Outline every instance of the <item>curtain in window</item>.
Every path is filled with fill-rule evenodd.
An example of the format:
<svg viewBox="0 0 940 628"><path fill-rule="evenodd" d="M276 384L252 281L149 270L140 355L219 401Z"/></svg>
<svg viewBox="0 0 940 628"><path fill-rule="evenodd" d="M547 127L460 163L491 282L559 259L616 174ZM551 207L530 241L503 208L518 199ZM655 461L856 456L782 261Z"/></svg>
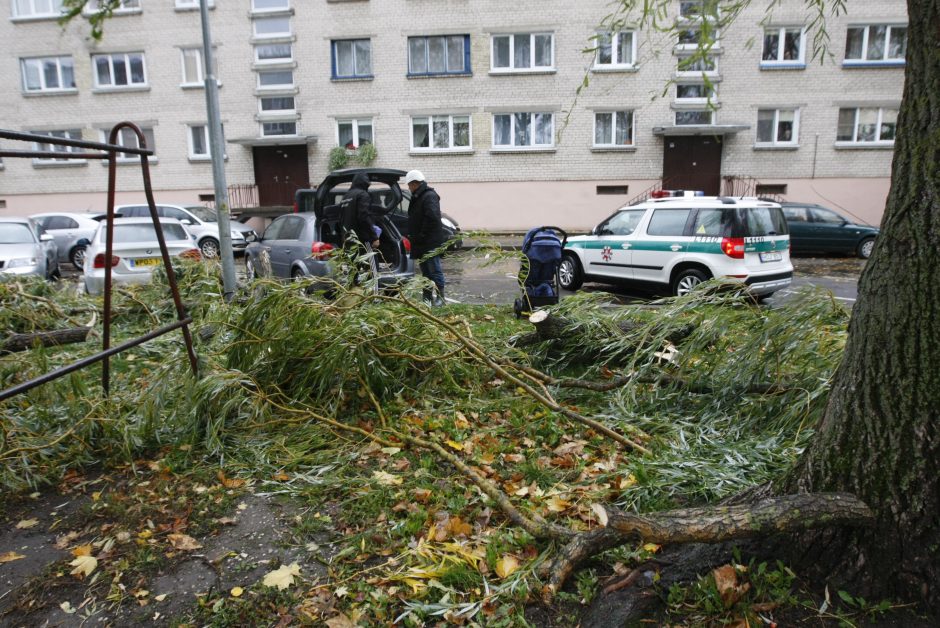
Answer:
<svg viewBox="0 0 940 628"><path fill-rule="evenodd" d="M627 145L632 144L632 117L631 112L623 111L616 113L616 134L613 142L618 145Z"/></svg>
<svg viewBox="0 0 940 628"><path fill-rule="evenodd" d="M414 148L429 148L429 125L428 118L415 118L412 123L413 145Z"/></svg>
<svg viewBox="0 0 940 628"><path fill-rule="evenodd" d="M514 35L514 62L513 67L518 68L529 68L531 65L531 37L527 34Z"/></svg>
<svg viewBox="0 0 940 628"><path fill-rule="evenodd" d="M469 116L455 116L453 119L453 129L454 139L453 143L454 147L470 147L470 121Z"/></svg>
<svg viewBox="0 0 940 628"><path fill-rule="evenodd" d="M516 146L527 146L531 144L531 113L514 113L514 139L513 144Z"/></svg>
<svg viewBox="0 0 940 628"><path fill-rule="evenodd" d="M465 71L464 62L464 36L451 36L447 38L447 70L451 72L461 72Z"/></svg>
<svg viewBox="0 0 940 628"><path fill-rule="evenodd" d="M497 145L511 145L512 141L511 134L511 115L496 115L494 118L494 143Z"/></svg>
<svg viewBox="0 0 940 628"><path fill-rule="evenodd" d="M552 35L535 35L535 65L541 67L550 67L552 64Z"/></svg>
<svg viewBox="0 0 940 628"><path fill-rule="evenodd" d="M428 71L432 73L443 73L447 70L446 59L446 50L445 39L442 37L432 37L427 39L428 45Z"/></svg>
<svg viewBox="0 0 940 628"><path fill-rule="evenodd" d="M870 26L869 31L867 57L868 60L882 60L884 57L887 26Z"/></svg>
<svg viewBox="0 0 940 628"><path fill-rule="evenodd" d="M612 127L612 122L613 114L607 113L597 113L595 116L595 144L602 145L610 143L613 134Z"/></svg>
<svg viewBox="0 0 940 628"><path fill-rule="evenodd" d="M553 140L553 127L552 122L553 118L552 114L539 113L534 114L535 126L535 144L546 145L552 144Z"/></svg>
<svg viewBox="0 0 940 628"><path fill-rule="evenodd" d="M414 74L422 74L427 73L428 69L427 59L426 42L425 38L409 38L409 71Z"/></svg>
<svg viewBox="0 0 940 628"><path fill-rule="evenodd" d="M368 40L358 40L354 42L356 71L356 75L370 75L372 72L371 57L371 42Z"/></svg>

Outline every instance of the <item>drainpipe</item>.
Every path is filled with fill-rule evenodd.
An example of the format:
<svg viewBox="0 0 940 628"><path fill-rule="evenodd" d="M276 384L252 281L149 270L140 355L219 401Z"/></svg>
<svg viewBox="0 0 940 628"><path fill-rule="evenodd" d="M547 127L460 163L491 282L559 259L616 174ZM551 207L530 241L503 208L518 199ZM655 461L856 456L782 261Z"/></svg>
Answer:
<svg viewBox="0 0 940 628"><path fill-rule="evenodd" d="M815 179L818 149L819 133L816 132L814 142L814 150L812 166L812 170L811 179Z"/></svg>

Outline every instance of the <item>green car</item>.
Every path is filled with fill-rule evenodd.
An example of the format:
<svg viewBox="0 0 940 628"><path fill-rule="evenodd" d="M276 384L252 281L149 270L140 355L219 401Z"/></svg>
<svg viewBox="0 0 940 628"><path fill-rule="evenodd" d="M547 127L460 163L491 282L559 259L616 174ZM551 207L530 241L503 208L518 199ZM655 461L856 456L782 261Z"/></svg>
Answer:
<svg viewBox="0 0 940 628"><path fill-rule="evenodd" d="M789 228L791 250L793 254L822 254L855 255L862 258L870 258L876 238L880 231L877 227L857 223L828 208L814 204L791 202L782 202L781 206Z"/></svg>

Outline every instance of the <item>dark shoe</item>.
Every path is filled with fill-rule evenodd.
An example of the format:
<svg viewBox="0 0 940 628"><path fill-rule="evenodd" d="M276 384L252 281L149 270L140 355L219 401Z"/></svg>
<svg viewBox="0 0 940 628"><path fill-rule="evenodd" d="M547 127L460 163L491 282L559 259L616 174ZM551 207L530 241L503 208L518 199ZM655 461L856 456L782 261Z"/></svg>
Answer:
<svg viewBox="0 0 940 628"><path fill-rule="evenodd" d="M433 299L431 303L432 307L440 307L446 305L446 302L444 298L444 291L438 287L434 292Z"/></svg>

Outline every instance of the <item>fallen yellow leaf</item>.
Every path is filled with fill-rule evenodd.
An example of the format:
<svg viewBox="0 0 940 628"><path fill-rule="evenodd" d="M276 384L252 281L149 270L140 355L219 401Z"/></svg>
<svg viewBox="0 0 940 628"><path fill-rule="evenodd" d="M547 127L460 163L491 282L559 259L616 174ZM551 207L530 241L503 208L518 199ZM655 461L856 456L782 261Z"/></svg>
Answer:
<svg viewBox="0 0 940 628"><path fill-rule="evenodd" d="M12 551L10 551L0 555L0 564L5 563L12 562L26 557L22 555L16 553Z"/></svg>
<svg viewBox="0 0 940 628"><path fill-rule="evenodd" d="M262 583L264 586L275 587L279 590L284 590L294 584L294 576L300 576L300 566L296 563L283 566L265 575Z"/></svg>
<svg viewBox="0 0 940 628"><path fill-rule="evenodd" d="M388 473L384 471L375 471L373 474L373 479L379 483L387 486L400 485L404 482L402 478Z"/></svg>
<svg viewBox="0 0 940 628"><path fill-rule="evenodd" d="M592 512L596 515L599 523L602 527L606 527L608 522L608 516L606 510L603 505L599 504L593 504L591 507Z"/></svg>
<svg viewBox="0 0 940 628"><path fill-rule="evenodd" d="M661 546L657 544L652 543L648 543L644 545L643 544L643 549L649 552L653 553L657 552L660 548Z"/></svg>
<svg viewBox="0 0 940 628"><path fill-rule="evenodd" d="M462 451L464 446L460 443L452 440L447 440L446 443L449 447L453 449L458 451Z"/></svg>
<svg viewBox="0 0 940 628"><path fill-rule="evenodd" d="M570 506L570 502L557 496L554 496L546 500L546 505L548 510L552 512L563 512Z"/></svg>
<svg viewBox="0 0 940 628"><path fill-rule="evenodd" d="M500 578L504 579L520 568L520 564L517 558L510 554L506 554L498 561L495 570L497 574Z"/></svg>
<svg viewBox="0 0 940 628"><path fill-rule="evenodd" d="M161 602L166 599L166 598L168 594L163 594L158 595L154 598L157 602Z"/></svg>
<svg viewBox="0 0 940 628"><path fill-rule="evenodd" d="M15 527L18 529L28 529L33 527L38 524L38 519L26 519L18 522Z"/></svg>
<svg viewBox="0 0 940 628"><path fill-rule="evenodd" d="M77 557L82 556L91 556L92 546L89 544L74 547L71 552L73 556Z"/></svg>
<svg viewBox="0 0 940 628"><path fill-rule="evenodd" d="M204 547L200 544L192 537L188 535L179 533L168 534L168 539L173 547L176 549L186 551L193 551Z"/></svg>
<svg viewBox="0 0 940 628"><path fill-rule="evenodd" d="M233 597L240 597L243 593L243 588L241 587L235 586L237 587L233 587L230 591L230 595Z"/></svg>
<svg viewBox="0 0 940 628"><path fill-rule="evenodd" d="M95 557L87 555L80 555L68 564L74 568L70 573L73 575L81 575L88 576L96 569L98 560Z"/></svg>

